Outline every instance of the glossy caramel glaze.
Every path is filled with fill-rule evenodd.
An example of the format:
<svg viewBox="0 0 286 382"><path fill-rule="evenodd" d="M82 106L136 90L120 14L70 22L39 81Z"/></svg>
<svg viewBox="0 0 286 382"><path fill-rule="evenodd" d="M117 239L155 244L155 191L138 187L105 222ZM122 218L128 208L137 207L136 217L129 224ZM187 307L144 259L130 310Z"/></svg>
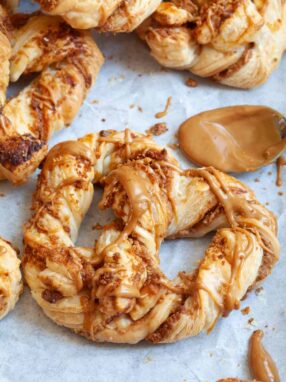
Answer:
<svg viewBox="0 0 286 382"><path fill-rule="evenodd" d="M279 372L274 361L261 342L264 334L261 330L256 330L252 335L250 340L249 351L249 357L248 357L250 369L254 378L260 381L265 382L280 382Z"/></svg>

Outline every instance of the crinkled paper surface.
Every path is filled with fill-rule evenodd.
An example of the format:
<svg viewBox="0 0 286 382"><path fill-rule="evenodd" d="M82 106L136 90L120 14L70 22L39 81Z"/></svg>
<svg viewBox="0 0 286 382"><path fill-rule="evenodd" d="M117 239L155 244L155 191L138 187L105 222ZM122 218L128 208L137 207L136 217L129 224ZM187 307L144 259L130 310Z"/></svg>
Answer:
<svg viewBox="0 0 286 382"><path fill-rule="evenodd" d="M281 382L286 381L286 305L286 166L283 170L284 186L279 188L275 185L276 165L270 165L254 173L240 175L239 178L256 191L257 197L278 215L279 237L282 247L280 260L273 273L263 284L263 290L258 294L252 291L240 308L250 306L250 313L244 316L240 310L232 312L230 316L220 320L212 332L169 345L153 345L146 342L133 346L92 343L64 328L59 327L46 317L32 299L27 286L15 310L0 323L0 382L66 382L84 381L109 382L213 382L222 377L250 377L247 365L247 344L252 331L259 328L265 331L264 343L275 359L280 370ZM105 129L123 129L127 127L142 132L159 121L154 117L156 112L163 110L168 97L172 95L172 102L167 116L160 121L168 123L168 132L155 139L161 144L176 143L175 133L178 127L187 117L207 109L237 104L265 104L286 113L286 56L279 68L265 85L255 90L246 91L227 88L198 78L198 88L191 88L184 85L189 73L163 70L149 55L147 48L134 35L102 36L94 35L106 57L106 62L93 89L89 94L72 126L57 134L51 141L51 146L58 142L83 136L84 134ZM32 193L35 187L36 174L24 187L16 188L5 182L0 182L0 234L22 250L22 227L29 217ZM211 237L194 240L179 240L163 243L160 255L163 269L171 278L180 270L191 271L202 256ZM98 211L96 207L100 197L100 190L96 190L94 203L81 228L79 242L85 245L92 245L98 233L91 226L112 220L112 213ZM184 167L192 165L176 150L176 155Z"/></svg>

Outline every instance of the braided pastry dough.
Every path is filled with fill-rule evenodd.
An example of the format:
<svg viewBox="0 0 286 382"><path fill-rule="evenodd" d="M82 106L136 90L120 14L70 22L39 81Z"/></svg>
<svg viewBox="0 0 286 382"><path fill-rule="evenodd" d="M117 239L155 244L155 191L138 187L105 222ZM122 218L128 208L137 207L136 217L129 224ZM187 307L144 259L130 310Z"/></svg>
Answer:
<svg viewBox="0 0 286 382"><path fill-rule="evenodd" d="M71 0L37 0L45 12L51 15L61 15L73 28L86 29L96 27L99 31L106 32L129 32L133 30L143 22L148 17L153 13L160 4L161 0L83 0L79 1Z"/></svg>
<svg viewBox="0 0 286 382"><path fill-rule="evenodd" d="M252 88L265 82L274 69L278 66L286 46L286 2L282 0L259 1L245 0L213 0L209 1L189 0L171 0L161 4L157 10L138 30L140 35L147 43L151 50L151 53L160 64L169 68L186 69L199 76L212 78L226 85L241 88Z"/></svg>
<svg viewBox="0 0 286 382"><path fill-rule="evenodd" d="M172 156L148 137L127 130L123 132L105 131L98 134L88 135L79 140L62 143L54 147L46 158L38 183L33 205L35 213L24 229L25 251L23 265L25 276L34 298L51 319L95 341L105 341L123 343L136 343L146 338L153 342L173 342L189 336L194 336L203 331L210 331L220 317L239 307L239 302L254 285L268 275L278 258L279 246L276 236L276 220L271 212L257 201L252 191L235 179L212 168L181 170ZM189 237L200 237L213 230L217 231L197 270L191 274L181 272L176 279L171 281L160 271L158 254L161 242L166 238ZM94 182L104 185L104 195L98 207L105 209L111 207L119 220L105 228L94 248L75 247L78 230L85 215L92 202Z"/></svg>
<svg viewBox="0 0 286 382"><path fill-rule="evenodd" d="M20 269L20 261L17 256L15 249L11 245L11 244L1 238L0 239L0 320L7 315L9 311L13 309L23 289L22 280Z"/></svg>
<svg viewBox="0 0 286 382"><path fill-rule="evenodd" d="M72 29L59 18L41 15L36 15L24 19L24 25L14 31L13 41L4 28L4 16L0 19L2 27L0 31L0 56L1 60L0 99L0 178L8 179L13 183L18 184L26 181L28 177L38 166L47 153L48 148L47 143L52 134L70 124L75 117L89 89L94 83L100 68L103 63L103 57L97 46L88 32L80 32ZM9 74L12 82L17 81L21 75L40 71L42 73L17 96L5 102L6 89L9 81Z"/></svg>

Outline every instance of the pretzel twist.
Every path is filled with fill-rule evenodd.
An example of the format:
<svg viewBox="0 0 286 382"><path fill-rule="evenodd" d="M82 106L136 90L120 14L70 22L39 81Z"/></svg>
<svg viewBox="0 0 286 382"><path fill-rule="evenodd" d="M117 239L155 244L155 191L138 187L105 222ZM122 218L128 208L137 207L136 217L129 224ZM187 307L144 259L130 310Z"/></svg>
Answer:
<svg viewBox="0 0 286 382"><path fill-rule="evenodd" d="M160 4L161 0L83 0L79 1L71 0L37 0L40 5L45 12L51 15L61 15L73 28L84 29L92 28L96 27L100 32L112 32L116 33L121 32L129 32L133 30L143 22L148 17L153 13Z"/></svg>
<svg viewBox="0 0 286 382"><path fill-rule="evenodd" d="M239 307L239 302L254 285L268 275L278 258L279 246L276 236L276 220L271 212L258 202L251 190L235 179L212 168L181 170L167 150L157 145L148 137L127 130L123 132L106 131L86 136L80 140L62 143L54 147L48 155L39 178L33 205L35 213L24 229L25 253L23 263L24 273L34 298L52 320L96 341L135 343L144 339L156 342L171 342L206 331L210 331L220 317ZM175 280L169 280L159 269L159 247L164 238L189 237L200 237L213 230L217 231L197 270L191 274L181 272ZM104 185L104 194L99 206L103 209L111 207L119 220L105 227L94 248L84 248L75 246L78 230L85 215L92 202L94 182Z"/></svg>
<svg viewBox="0 0 286 382"><path fill-rule="evenodd" d="M156 11L138 30L140 36L149 46L153 57L162 65L171 68L188 70L201 77L209 77L223 84L240 88L250 88L260 85L266 81L274 69L278 66L286 46L286 4L284 0L259 1L245 0L215 0L209 1L171 0L161 4Z"/></svg>
<svg viewBox="0 0 286 382"><path fill-rule="evenodd" d="M7 18L2 7L0 10L0 20L2 27L0 31L0 53L2 74L0 84L0 178L5 178L16 184L25 182L30 174L35 170L47 153L48 148L47 143L52 134L70 124L75 117L88 91L95 81L99 70L103 62L103 57L89 33L73 30L59 18L40 15L27 16L17 20L23 23L14 33L13 39L3 26L7 25ZM13 82L18 80L21 75L39 72L42 73L15 97L5 102L6 91L9 79Z"/></svg>
<svg viewBox="0 0 286 382"><path fill-rule="evenodd" d="M23 289L21 272L20 271L20 261L17 256L17 253L10 243L0 238L0 320L6 316L14 307Z"/></svg>

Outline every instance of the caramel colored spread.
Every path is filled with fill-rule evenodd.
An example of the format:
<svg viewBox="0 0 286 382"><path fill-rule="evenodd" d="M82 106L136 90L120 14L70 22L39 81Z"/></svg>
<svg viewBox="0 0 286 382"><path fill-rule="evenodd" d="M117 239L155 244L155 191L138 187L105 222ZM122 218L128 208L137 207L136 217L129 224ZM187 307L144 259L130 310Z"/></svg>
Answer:
<svg viewBox="0 0 286 382"><path fill-rule="evenodd" d="M165 109L161 112L156 113L155 116L158 119L165 117L167 115L170 105L171 107L172 97L168 97L165 107Z"/></svg>
<svg viewBox="0 0 286 382"><path fill-rule="evenodd" d="M286 165L286 159L283 157L279 157L277 160L276 164L277 166L277 171L276 184L278 187L282 186L283 181L282 180L282 167Z"/></svg>
<svg viewBox="0 0 286 382"><path fill-rule="evenodd" d="M148 189L149 184L148 180L143 178L138 172L131 167L124 165L111 172L110 176L111 182L111 189L117 182L119 182L127 194L130 211L128 220L124 229L116 241L107 246L104 250L105 251L109 250L112 246L117 245L121 242L132 233L135 228L137 223L140 218L146 211L149 208L151 200L151 195ZM99 203L99 207L101 207L101 203Z"/></svg>
<svg viewBox="0 0 286 382"><path fill-rule="evenodd" d="M231 310L239 308L239 303L234 294L233 285L240 276L242 265L253 250L253 237L249 230L253 230L256 235L259 242L263 244L263 249L271 253L278 258L280 249L279 244L275 235L266 225L267 219L262 210L254 204L250 205L246 198L245 199L237 196L229 189L225 187L224 183L218 171L214 168L210 167L205 169L199 169L187 170L190 174L204 178L207 183L223 208L229 225L233 230L235 237L232 256L230 263L231 269L231 276L225 291L223 303L218 302L213 298L211 292L204 286L199 288L206 290L221 311L223 316L227 316ZM263 242L268 243L266 247Z"/></svg>
<svg viewBox="0 0 286 382"><path fill-rule="evenodd" d="M94 162L94 154L87 146L80 142L74 141L67 141L63 144L59 144L53 147L50 152L44 163L43 172L46 173L54 164L57 159L60 163L60 158L69 155L82 158L92 163Z"/></svg>
<svg viewBox="0 0 286 382"><path fill-rule="evenodd" d="M270 355L266 350L263 345L261 341L264 335L261 330L256 330L252 335L250 340L248 361L249 359L249 366L254 378L262 382L280 382L280 377L276 365L274 361Z"/></svg>
<svg viewBox="0 0 286 382"><path fill-rule="evenodd" d="M254 106L247 105L243 106L233 106L212 110L195 115L183 123L179 129L179 140L180 146L183 151L190 160L197 164L207 166L213 166L225 172L238 172L253 171L262 166L267 164L279 156L286 147L286 138L281 140L281 133L284 128L286 129L286 121L278 112L268 107L262 106Z"/></svg>

